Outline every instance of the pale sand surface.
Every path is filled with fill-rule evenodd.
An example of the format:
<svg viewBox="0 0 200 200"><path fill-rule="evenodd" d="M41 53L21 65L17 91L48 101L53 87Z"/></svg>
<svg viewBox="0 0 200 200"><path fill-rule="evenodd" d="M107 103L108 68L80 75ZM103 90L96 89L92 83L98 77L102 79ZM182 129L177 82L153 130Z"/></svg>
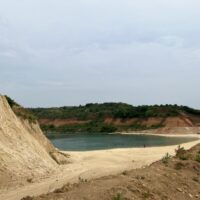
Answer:
<svg viewBox="0 0 200 200"><path fill-rule="evenodd" d="M32 183L28 183L20 187L10 188L6 190L0 191L0 200L18 200L26 196L37 196L41 194L47 193L52 191L63 186L64 184L78 182L80 177L82 179L87 179L87 180L104 176L117 174L127 170L144 167L160 159L167 153L174 155L177 145L174 146L139 148L111 149L113 150L88 151L86 152L66 152L71 155L72 163L64 166L60 166L56 175L53 175L46 179L42 179L38 182ZM185 147L186 150L199 143L200 143L200 135L193 135L194 137L199 137L199 140L183 144L181 146Z"/></svg>
<svg viewBox="0 0 200 200"><path fill-rule="evenodd" d="M112 134L130 135L152 135L156 136L171 137L188 137L192 138L190 137L199 138L200 140L200 134L163 134L153 133L146 131L147 132L143 131L145 132L140 132L134 131L136 132L127 132L111 133Z"/></svg>

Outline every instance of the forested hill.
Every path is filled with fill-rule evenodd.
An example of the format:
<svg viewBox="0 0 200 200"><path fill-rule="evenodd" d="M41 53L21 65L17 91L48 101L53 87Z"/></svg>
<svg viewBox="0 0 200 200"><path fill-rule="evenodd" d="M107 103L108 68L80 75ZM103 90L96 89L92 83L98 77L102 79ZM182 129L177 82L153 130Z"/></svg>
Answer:
<svg viewBox="0 0 200 200"><path fill-rule="evenodd" d="M30 109L34 115L41 119L45 118L46 119L70 119L85 120L104 119L105 117L120 118L126 119L131 118L162 117L177 116L183 113L190 114L200 115L200 110L193 109L189 107L185 106L171 105L155 105L151 106L147 105L139 106L136 107L128 104L122 103L115 103L91 104L93 103L82 106L70 106L47 108L30 108Z"/></svg>
<svg viewBox="0 0 200 200"><path fill-rule="evenodd" d="M43 129L47 131L75 132L110 132L126 130L137 130L155 128L166 126L170 123L167 122L173 123L170 121L176 120L175 124L182 126L196 126L200 124L200 110L193 109L186 106L170 105L155 105L151 106L147 105L139 106L133 106L128 104L122 103L107 103L99 104L87 104L83 106L72 107L46 108L31 108L29 109L38 119Z"/></svg>

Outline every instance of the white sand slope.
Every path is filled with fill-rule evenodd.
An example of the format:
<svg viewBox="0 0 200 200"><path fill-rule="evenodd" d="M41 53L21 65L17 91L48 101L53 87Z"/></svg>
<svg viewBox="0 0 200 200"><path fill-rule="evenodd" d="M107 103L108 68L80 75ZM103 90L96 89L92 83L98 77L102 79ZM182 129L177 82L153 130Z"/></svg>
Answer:
<svg viewBox="0 0 200 200"><path fill-rule="evenodd" d="M49 173L53 173L57 168L57 163L54 159L53 160L51 154L58 152L43 134L39 127L38 123L30 123L18 118L14 113L8 104L6 99L4 96L0 96L0 189L2 189L16 184L21 181L31 181L31 179L39 177L46 177Z"/></svg>

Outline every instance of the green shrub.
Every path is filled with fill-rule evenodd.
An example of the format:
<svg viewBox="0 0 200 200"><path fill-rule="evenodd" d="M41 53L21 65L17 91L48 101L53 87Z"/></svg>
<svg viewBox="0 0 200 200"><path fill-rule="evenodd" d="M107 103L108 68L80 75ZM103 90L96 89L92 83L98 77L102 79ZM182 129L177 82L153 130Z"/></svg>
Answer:
<svg viewBox="0 0 200 200"><path fill-rule="evenodd" d="M150 192L145 192L142 194L143 198L147 199L145 198L149 198L153 195L151 195Z"/></svg>
<svg viewBox="0 0 200 200"><path fill-rule="evenodd" d="M33 200L33 197L28 196L21 199L22 200Z"/></svg>
<svg viewBox="0 0 200 200"><path fill-rule="evenodd" d="M165 164L167 164L171 158L172 157L169 153L165 153L167 154L162 158L162 162Z"/></svg>
<svg viewBox="0 0 200 200"><path fill-rule="evenodd" d="M162 127L166 117L173 116L177 116L184 112L185 113L193 113L198 114L200 111L188 108L188 107L173 105L155 105L149 106L145 105L139 106L133 106L128 104L122 103L104 103L100 104L96 103L85 104L87 105L74 106L70 106L47 108L29 108L38 119L49 119L53 120L56 119L73 119L77 120L90 121L84 125L65 126L58 129L62 132L114 132L117 130L122 131L137 130L156 129ZM124 123L116 125L116 124L107 125L104 122L106 118L110 118L113 120L120 119L122 121L128 120L134 118L138 118L138 121L132 124L128 124ZM140 121L149 117L157 117L161 118L161 122L157 124L150 126L143 125ZM47 131L52 131L51 127L45 127ZM10 100L10 104L14 105L14 102ZM61 132L56 129L55 131Z"/></svg>
<svg viewBox="0 0 200 200"><path fill-rule="evenodd" d="M123 200L124 199L122 194L120 193L118 193L114 198L113 196L113 200Z"/></svg>
<svg viewBox="0 0 200 200"><path fill-rule="evenodd" d="M82 179L84 178L79 177L79 182L81 183L85 183L89 181L86 179Z"/></svg>
<svg viewBox="0 0 200 200"><path fill-rule="evenodd" d="M7 101L11 108L14 106L19 106L19 104L17 103L12 99L8 96L5 95L5 97L7 100Z"/></svg>
<svg viewBox="0 0 200 200"><path fill-rule="evenodd" d="M107 133L111 133L117 131L117 128L115 126L111 125L103 125L103 126L100 131L101 132Z"/></svg>
<svg viewBox="0 0 200 200"><path fill-rule="evenodd" d="M196 182L199 182L199 178L197 177L193 177L192 180Z"/></svg>
<svg viewBox="0 0 200 200"><path fill-rule="evenodd" d="M175 148L176 156L176 157L180 159L181 160L188 160L188 155L186 153L186 149L185 151L184 147L181 147L180 144L176 150Z"/></svg>
<svg viewBox="0 0 200 200"><path fill-rule="evenodd" d="M8 103L12 109L15 114L22 119L27 120L31 123L36 123L36 118L32 113L31 111L22 107L12 99L10 97L6 96L4 97L6 98Z"/></svg>
<svg viewBox="0 0 200 200"><path fill-rule="evenodd" d="M134 118L160 117L164 118L170 116L177 116L182 112L198 114L200 115L200 111L199 110L195 110L187 107L174 105L157 105L149 106L145 105L141 106L133 106L128 104L122 103L108 103L98 104L96 103L94 104L90 103L92 104L87 104L84 106L68 106L57 108L56 107L52 108L35 108L29 109L33 111L38 118L57 119L67 119L90 120L96 120L103 119L107 117L127 119Z"/></svg>
<svg viewBox="0 0 200 200"><path fill-rule="evenodd" d="M184 167L183 163L179 162L178 161L175 165L175 169L178 170L182 169L182 167Z"/></svg>
<svg viewBox="0 0 200 200"><path fill-rule="evenodd" d="M195 160L195 161L200 162L200 154L197 154Z"/></svg>

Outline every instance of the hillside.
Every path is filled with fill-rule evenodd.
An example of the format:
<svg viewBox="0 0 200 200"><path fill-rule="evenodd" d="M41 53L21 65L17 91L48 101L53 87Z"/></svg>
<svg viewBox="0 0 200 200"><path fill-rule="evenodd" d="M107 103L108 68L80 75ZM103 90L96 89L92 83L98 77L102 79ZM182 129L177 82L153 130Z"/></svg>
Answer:
<svg viewBox="0 0 200 200"><path fill-rule="evenodd" d="M50 173L54 173L57 168L59 164L67 163L67 156L64 155L57 151L47 138L43 134L37 122L28 111L12 101L8 97L0 96L0 162L0 190L10 186L15 186L18 184L26 183L38 178L43 177Z"/></svg>
<svg viewBox="0 0 200 200"><path fill-rule="evenodd" d="M64 133L83 132L107 132L124 131L141 130L156 129L176 127L200 127L200 110L193 109L186 106L170 105L139 106L136 107L134 106L122 103L105 103L103 104L86 104L85 106L71 107L49 108L35 108L29 109L38 119L41 126L44 131L49 132L60 132Z"/></svg>
<svg viewBox="0 0 200 200"><path fill-rule="evenodd" d="M59 199L66 200L127 200L142 200L146 199L153 200L179 200L200 199L200 146L199 144L187 151L182 148L177 149L176 156L172 158L166 155L162 160L154 163L148 167L140 169L136 169L131 171L125 171L121 174L114 176L103 177L98 179L89 181L85 180L80 180L80 182L75 184L66 184L64 187L46 195L42 195L39 197L27 197L22 200L55 200Z"/></svg>

